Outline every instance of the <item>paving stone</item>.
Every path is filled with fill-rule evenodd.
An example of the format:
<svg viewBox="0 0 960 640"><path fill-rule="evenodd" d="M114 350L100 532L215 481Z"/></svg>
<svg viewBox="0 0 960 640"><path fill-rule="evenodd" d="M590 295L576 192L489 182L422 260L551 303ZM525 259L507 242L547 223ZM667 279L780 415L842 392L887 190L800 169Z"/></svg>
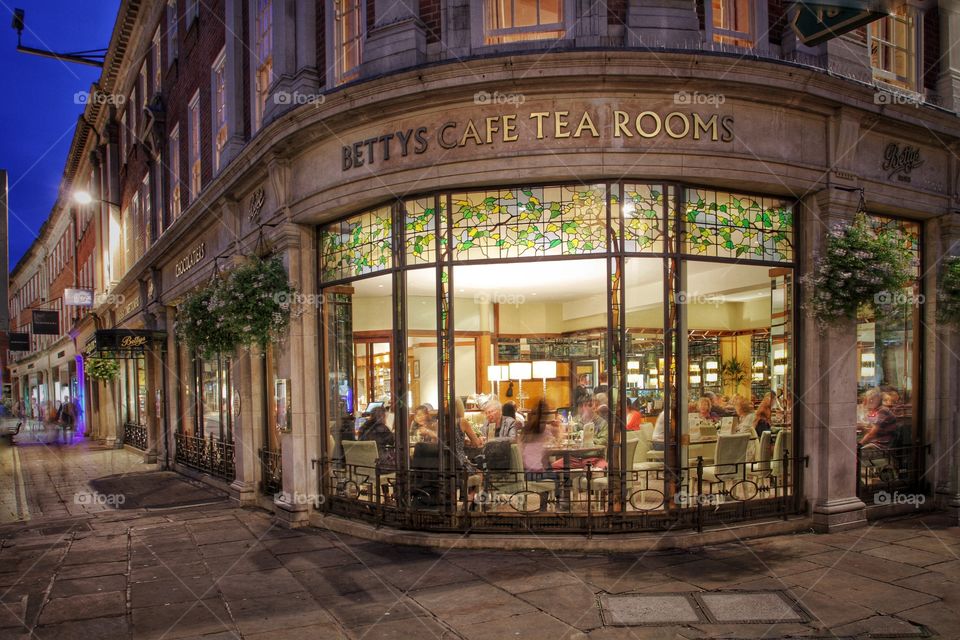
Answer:
<svg viewBox="0 0 960 640"><path fill-rule="evenodd" d="M40 625L49 625L72 620L78 620L123 615L126 610L126 599L124 593L112 592L106 593L82 595L53 599L46 603L43 607L39 621Z"/></svg>
<svg viewBox="0 0 960 640"><path fill-rule="evenodd" d="M943 549L941 553L933 553L896 544L863 551L863 555L886 559L892 562L924 567L957 558L946 549Z"/></svg>
<svg viewBox="0 0 960 640"><path fill-rule="evenodd" d="M605 623L613 625L679 624L689 624L704 621L697 609L689 599L682 595L648 594L623 594L619 595L600 595L600 602Z"/></svg>
<svg viewBox="0 0 960 640"><path fill-rule="evenodd" d="M940 602L935 602L919 607L899 612L896 617L917 625L924 625L936 637L950 638L960 636L960 610L955 604L951 605Z"/></svg>
<svg viewBox="0 0 960 640"><path fill-rule="evenodd" d="M478 581L471 583L461 583L414 591L408 594L426 609L455 626L484 622L498 618L532 612L536 609L530 604L485 582Z"/></svg>
<svg viewBox="0 0 960 640"><path fill-rule="evenodd" d="M923 629L898 618L889 616L874 616L869 618L836 628L831 631L839 635L878 637L925 637Z"/></svg>
<svg viewBox="0 0 960 640"><path fill-rule="evenodd" d="M357 627L351 630L354 637L366 640L395 640L399 638L405 638L416 637L428 640L453 637L448 628L433 618L429 617L413 617L401 619L385 619L373 625ZM289 640L314 640L315 637L292 635ZM270 638L258 636L247 636L245 640L272 640L272 635ZM338 630L332 630L334 635L324 637L338 638ZM292 633L300 630L291 630L287 633ZM282 639L289 636L281 636Z"/></svg>
<svg viewBox="0 0 960 640"><path fill-rule="evenodd" d="M780 639L810 637L824 638L825 637L815 630L802 624L794 623L783 623L779 624L701 624L693 626L693 630L699 630L703 635L699 636L692 635L690 631L683 632L686 637L699 637L712 639L725 638L734 638L738 640L757 639ZM833 636L828 636L833 640L843 640Z"/></svg>
<svg viewBox="0 0 960 640"><path fill-rule="evenodd" d="M41 626L35 630L35 637L41 640L51 639L62 640L86 640L124 638L129 637L131 630L127 619L124 615L117 617L99 617L95 619L63 622L56 624Z"/></svg>
<svg viewBox="0 0 960 640"><path fill-rule="evenodd" d="M766 623L803 622L804 618L778 592L768 593L701 593L697 597L713 620L720 623Z"/></svg>
<svg viewBox="0 0 960 640"><path fill-rule="evenodd" d="M27 613L26 598L22 597L12 598L14 597L0 599L0 629L11 629L26 630L25 622L29 622L26 618Z"/></svg>
<svg viewBox="0 0 960 640"><path fill-rule="evenodd" d="M312 625L322 625L331 626L334 622L332 617L312 599L309 593L303 591L252 599L237 600L230 603L230 612L239 630L243 635L266 632L277 629L294 628Z"/></svg>
<svg viewBox="0 0 960 640"><path fill-rule="evenodd" d="M193 562L157 564L145 567L133 567L130 579L131 582L148 582L176 577L209 575L209 570L203 562L197 561Z"/></svg>
<svg viewBox="0 0 960 640"><path fill-rule="evenodd" d="M289 571L307 571L352 564L358 562L355 558L339 549L331 548L295 554L287 554L279 556L279 560Z"/></svg>
<svg viewBox="0 0 960 640"><path fill-rule="evenodd" d="M234 541L254 541L257 539L247 529L234 521L230 526L232 528L212 528L208 530L194 531L193 534L197 544L201 546Z"/></svg>
<svg viewBox="0 0 960 640"><path fill-rule="evenodd" d="M582 640L588 637L585 634L544 613L540 612L534 612L514 616L498 618L484 623L464 625L454 624L455 630L465 638L469 640L501 640L511 638L526 640L556 640L561 638L565 640Z"/></svg>
<svg viewBox="0 0 960 640"><path fill-rule="evenodd" d="M575 570L575 575L600 590L610 593L620 593L634 591L654 585L672 582L673 578L658 572L635 566L617 566L601 565Z"/></svg>
<svg viewBox="0 0 960 640"><path fill-rule="evenodd" d="M205 561L212 575L217 578L227 575L238 575L278 568L282 566L275 556L266 551L252 551L239 557L232 556L208 559Z"/></svg>
<svg viewBox="0 0 960 640"><path fill-rule="evenodd" d="M521 593L518 597L540 610L581 631L589 631L603 625L596 595L592 588L582 585L569 585L559 589L548 588Z"/></svg>
<svg viewBox="0 0 960 640"><path fill-rule="evenodd" d="M117 561L67 566L62 568L58 573L58 578L67 579L85 578L114 575L122 575L127 572L128 566L125 560L117 560Z"/></svg>
<svg viewBox="0 0 960 640"><path fill-rule="evenodd" d="M344 595L361 591L368 591L383 590L385 585L391 585L385 578L373 572L370 568L357 564L328 571L315 571L295 572L290 574L308 591L317 598L336 595Z"/></svg>
<svg viewBox="0 0 960 640"><path fill-rule="evenodd" d="M130 599L131 607L135 609L182 602L188 602L211 598L217 596L218 591L212 578L206 574L201 576L180 576L173 578L132 584L130 590Z"/></svg>
<svg viewBox="0 0 960 640"><path fill-rule="evenodd" d="M833 569L837 569L876 580L888 582L919 574L924 572L922 568L886 559L882 559L862 553L845 551L832 551L807 558L811 563Z"/></svg>
<svg viewBox="0 0 960 640"><path fill-rule="evenodd" d="M50 594L51 599L71 596L114 591L125 592L127 581L125 575L107 575L109 576L89 577L73 579L58 579L54 584Z"/></svg>
<svg viewBox="0 0 960 640"><path fill-rule="evenodd" d="M416 563L407 563L391 570L382 570L380 577L400 589L407 590L463 582L468 582L476 579L476 575L443 560L426 560ZM370 571L371 569L364 567L364 570Z"/></svg>
<svg viewBox="0 0 960 640"><path fill-rule="evenodd" d="M334 548L333 542L317 535L302 534L289 537L279 538L268 538L262 539L261 544L275 554L279 555L293 553L300 553L319 550Z"/></svg>
<svg viewBox="0 0 960 640"><path fill-rule="evenodd" d="M249 539L202 546L199 549L200 554L204 559L231 556L238 557L250 552L251 550L262 549L255 540Z"/></svg>
<svg viewBox="0 0 960 640"><path fill-rule="evenodd" d="M712 589L721 588L727 585L732 575L737 575L730 565L720 561L708 559L703 559L692 562L675 565L661 569L662 573L675 579L693 584L703 589Z"/></svg>
<svg viewBox="0 0 960 640"><path fill-rule="evenodd" d="M882 614L892 614L937 600L934 596L835 569L824 569L806 572L785 577L784 581L793 586L802 587L870 608Z"/></svg>
<svg viewBox="0 0 960 640"><path fill-rule="evenodd" d="M207 600L133 609L131 616L134 640L154 640L180 638L226 632L231 632L236 638L236 630L223 603L216 599Z"/></svg>
<svg viewBox="0 0 960 640"><path fill-rule="evenodd" d="M818 629L827 630L869 617L874 614L872 610L849 601L836 598L813 591L807 591L797 599L806 610L810 613L812 618L811 625Z"/></svg>
<svg viewBox="0 0 960 640"><path fill-rule="evenodd" d="M305 587L288 571L283 568L245 574L241 579L221 579L217 584L220 591L228 601L250 598L262 597L268 594L283 594L304 591Z"/></svg>

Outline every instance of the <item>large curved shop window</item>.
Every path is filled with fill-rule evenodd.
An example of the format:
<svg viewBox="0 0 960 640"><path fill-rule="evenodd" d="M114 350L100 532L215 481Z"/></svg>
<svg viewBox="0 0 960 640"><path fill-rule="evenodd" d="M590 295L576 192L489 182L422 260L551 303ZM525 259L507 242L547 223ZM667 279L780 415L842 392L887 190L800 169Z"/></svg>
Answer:
<svg viewBox="0 0 960 640"><path fill-rule="evenodd" d="M793 209L787 200L666 184L600 183L496 188L426 195L377 208L322 227L320 234L320 277L324 288L323 327L325 430L321 479L325 510L398 525L430 528L538 526L554 530L583 527L644 528L678 518L697 523L783 513L794 505L793 372Z"/></svg>

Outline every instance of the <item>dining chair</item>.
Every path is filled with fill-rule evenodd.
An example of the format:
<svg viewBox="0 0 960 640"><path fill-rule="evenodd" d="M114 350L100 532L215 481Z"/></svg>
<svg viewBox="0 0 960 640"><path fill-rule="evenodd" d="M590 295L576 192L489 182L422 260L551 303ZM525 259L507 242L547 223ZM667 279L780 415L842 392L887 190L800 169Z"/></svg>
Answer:
<svg viewBox="0 0 960 640"><path fill-rule="evenodd" d="M771 459L772 455L771 446L771 433L768 431L763 431L759 440L759 449L756 461L749 465L748 474L753 478L759 489L760 483L765 483L769 484L769 480L772 473L772 468Z"/></svg>
<svg viewBox="0 0 960 640"><path fill-rule="evenodd" d="M731 482L736 483L738 476L742 474L741 470L746 466L747 450L752 436L748 433L740 434L722 434L718 436L714 458L715 464L703 467L702 480L710 485L709 491L713 495L713 486L720 483L722 487L720 493L721 498L727 494L727 484Z"/></svg>
<svg viewBox="0 0 960 640"><path fill-rule="evenodd" d="M602 503L601 498L609 489L609 475L605 474L601 476L592 475L589 483L590 494L587 499L592 500L594 495L598 495L598 502ZM631 466L635 459L638 446L642 440L642 432L629 432L627 436L625 449L627 464ZM632 488L635 483L633 470L628 466L624 471L626 491L626 497L632 494ZM578 490L582 492L587 490L587 478L585 475L578 478Z"/></svg>
<svg viewBox="0 0 960 640"><path fill-rule="evenodd" d="M495 497L499 494L506 494L510 496L510 505L519 512L527 512L527 502L530 495L535 493L540 495L542 501L557 489L554 480L527 480L519 445L513 443L510 448L510 466L508 471L487 474L487 490L492 491ZM514 499L518 499L518 503L514 503Z"/></svg>
<svg viewBox="0 0 960 640"><path fill-rule="evenodd" d="M373 485L376 480L376 469L379 459L378 447L376 441L351 441L343 440L341 444L344 451L344 458L349 480L355 484L359 495L363 487L367 486L373 489ZM381 487L390 486L396 479L396 472L381 473L379 477Z"/></svg>

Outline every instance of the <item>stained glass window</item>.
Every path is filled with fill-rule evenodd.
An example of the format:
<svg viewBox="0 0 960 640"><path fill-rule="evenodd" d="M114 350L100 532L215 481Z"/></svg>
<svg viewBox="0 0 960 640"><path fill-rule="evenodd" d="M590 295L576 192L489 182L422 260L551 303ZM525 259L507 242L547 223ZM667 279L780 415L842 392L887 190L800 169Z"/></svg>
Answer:
<svg viewBox="0 0 960 640"><path fill-rule="evenodd" d="M437 198L430 196L406 201L404 205L405 211L406 254L407 264L411 265L432 263L436 261L436 239L438 231L438 221L443 219L445 212L445 197ZM437 203L439 199L440 217L437 216Z"/></svg>
<svg viewBox="0 0 960 640"><path fill-rule="evenodd" d="M607 251L606 187L602 185L574 186L523 187L452 194L451 217L454 260L501 259L510 258L591 254Z"/></svg>
<svg viewBox="0 0 960 640"><path fill-rule="evenodd" d="M376 272L391 268L393 264L391 207L384 206L325 227L321 232L321 264L322 278L326 281L337 280Z"/></svg>
<svg viewBox="0 0 960 640"><path fill-rule="evenodd" d="M703 189L686 189L681 250L688 254L748 260L787 262L793 260L793 210L789 201L777 198L750 196Z"/></svg>
<svg viewBox="0 0 960 640"><path fill-rule="evenodd" d="M663 234L664 200L665 189L663 185L628 184L623 184L623 250L629 252L664 252ZM615 205L619 203L616 198L611 198Z"/></svg>
<svg viewBox="0 0 960 640"><path fill-rule="evenodd" d="M920 227L919 223L909 221L870 214L867 218L868 223L877 231L885 230L898 231L903 235L905 246L912 253L912 264L918 280L921 275L920 248Z"/></svg>

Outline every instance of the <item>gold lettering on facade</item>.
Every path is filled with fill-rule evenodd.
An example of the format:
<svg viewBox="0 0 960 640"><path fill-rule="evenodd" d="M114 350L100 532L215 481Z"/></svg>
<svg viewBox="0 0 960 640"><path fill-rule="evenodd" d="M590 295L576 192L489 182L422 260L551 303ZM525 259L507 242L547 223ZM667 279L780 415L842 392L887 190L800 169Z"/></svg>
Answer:
<svg viewBox="0 0 960 640"><path fill-rule="evenodd" d="M199 245L178 261L175 263L175 277L179 278L190 270L205 257L205 243L201 242Z"/></svg>
<svg viewBox="0 0 960 640"><path fill-rule="evenodd" d="M585 128L589 129L592 137L599 139L600 135L588 112L585 111L573 136L575 138L580 138Z"/></svg>
<svg viewBox="0 0 960 640"><path fill-rule="evenodd" d="M530 119L537 119L537 139L539 140L544 138L543 129L543 120L548 117L549 117L550 113L548 112L535 112L530 114Z"/></svg>

